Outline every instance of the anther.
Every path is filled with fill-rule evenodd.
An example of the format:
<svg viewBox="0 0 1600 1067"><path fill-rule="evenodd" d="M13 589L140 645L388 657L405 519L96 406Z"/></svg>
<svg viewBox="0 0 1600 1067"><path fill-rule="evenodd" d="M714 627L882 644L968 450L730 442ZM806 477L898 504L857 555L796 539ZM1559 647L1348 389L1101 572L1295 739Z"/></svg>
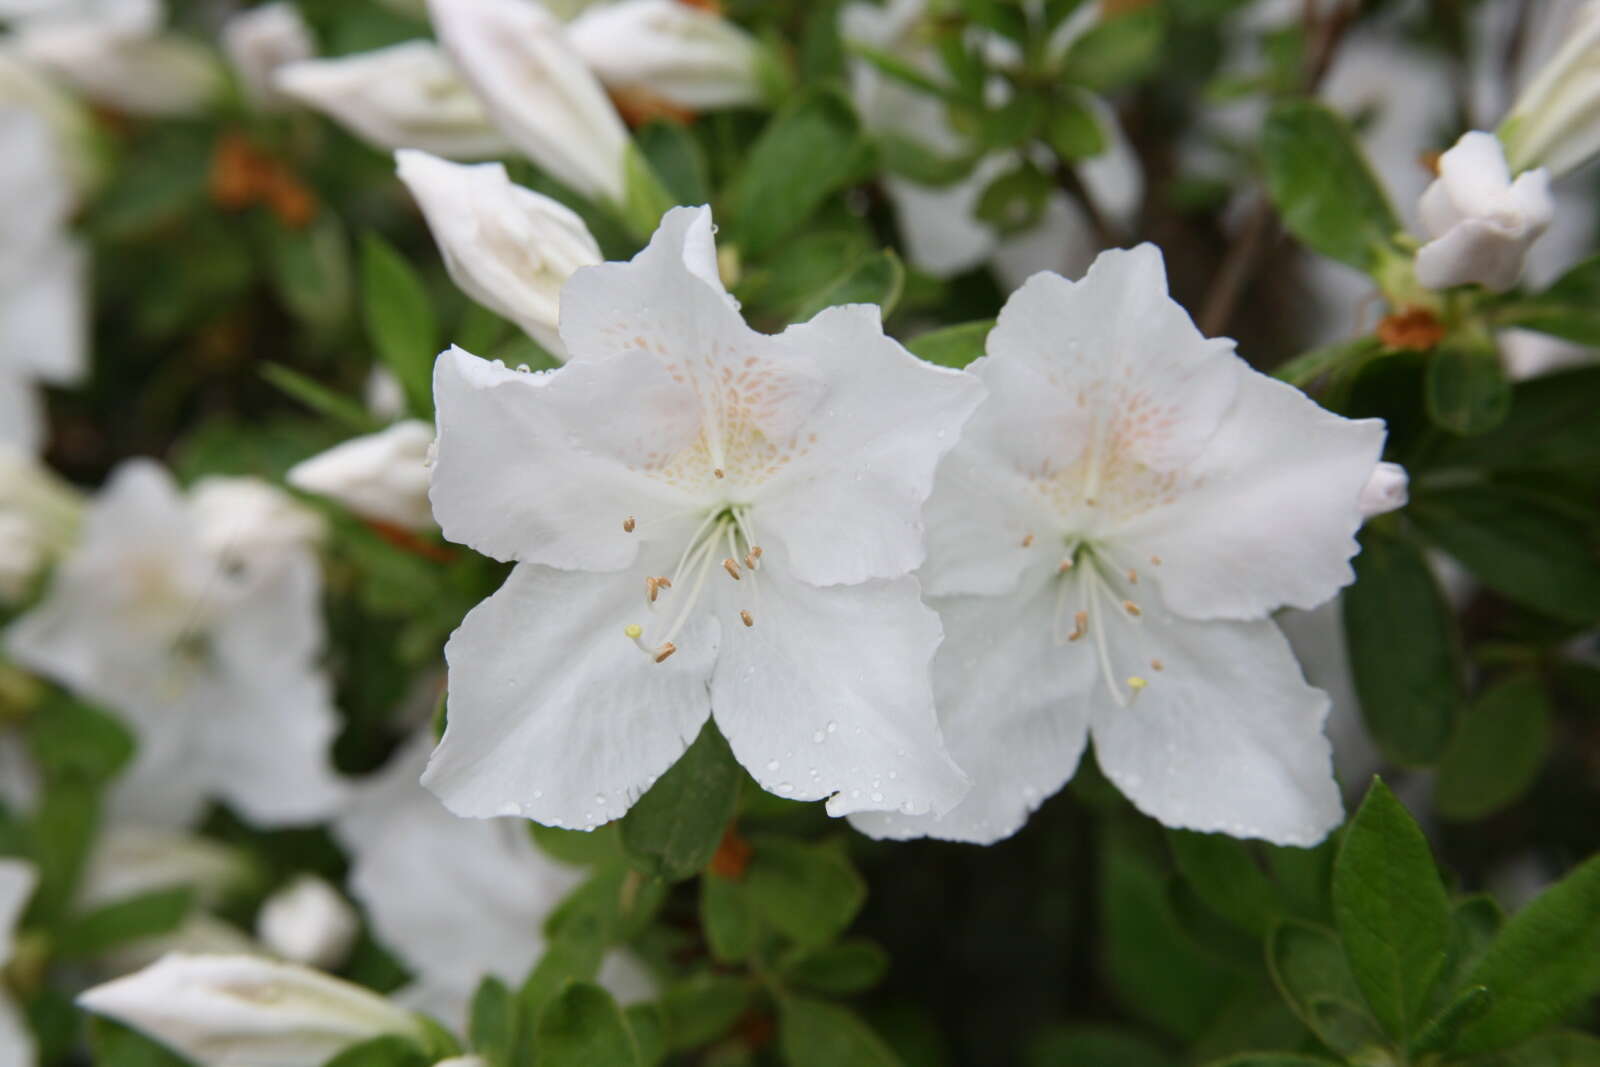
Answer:
<svg viewBox="0 0 1600 1067"><path fill-rule="evenodd" d="M659 588L659 580L655 577L646 577L645 580L648 601L653 604L657 599Z"/></svg>
<svg viewBox="0 0 1600 1067"><path fill-rule="evenodd" d="M1028 548L1033 544L1035 538L1033 533L1026 534L1021 543L1021 547Z"/></svg>
<svg viewBox="0 0 1600 1067"><path fill-rule="evenodd" d="M669 641L662 644L657 650L654 657L654 661L659 664L663 662L677 651L677 646Z"/></svg>
<svg viewBox="0 0 1600 1067"><path fill-rule="evenodd" d="M1147 680L1139 676L1130 676L1127 680L1127 685L1136 693L1146 688L1148 684Z"/></svg>
<svg viewBox="0 0 1600 1067"><path fill-rule="evenodd" d="M1080 610L1074 614L1074 631L1068 635L1067 641L1075 641L1081 638L1087 633L1088 621L1088 616L1087 611Z"/></svg>
<svg viewBox="0 0 1600 1067"><path fill-rule="evenodd" d="M735 580L741 580L741 573L737 563L731 556L722 561L723 569Z"/></svg>
<svg viewBox="0 0 1600 1067"><path fill-rule="evenodd" d="M1150 662L1151 668L1155 671L1159 672L1165 669L1163 663L1160 659L1152 659Z"/></svg>
<svg viewBox="0 0 1600 1067"><path fill-rule="evenodd" d="M1163 562L1161 557L1157 555L1152 555L1150 558L1151 565L1160 566Z"/></svg>
<svg viewBox="0 0 1600 1067"><path fill-rule="evenodd" d="M1098 504L1096 497L1087 497L1085 500L1085 504L1090 507L1094 507Z"/></svg>
<svg viewBox="0 0 1600 1067"><path fill-rule="evenodd" d="M622 526L625 532L630 533L634 531L636 527L636 522L634 516L629 516L623 521Z"/></svg>
<svg viewBox="0 0 1600 1067"><path fill-rule="evenodd" d="M753 627L754 622L752 614L747 610L741 610L740 617L743 623L747 627Z"/></svg>
<svg viewBox="0 0 1600 1067"><path fill-rule="evenodd" d="M1141 610L1136 603L1130 600L1123 600L1122 605L1123 609L1131 616L1137 617L1142 614Z"/></svg>
<svg viewBox="0 0 1600 1067"><path fill-rule="evenodd" d="M754 546L744 557L745 566L751 570L755 570L762 553L760 546Z"/></svg>
<svg viewBox="0 0 1600 1067"><path fill-rule="evenodd" d="M1075 564L1072 559L1066 558L1061 561L1058 570L1058 574L1064 574L1072 570Z"/></svg>
<svg viewBox="0 0 1600 1067"><path fill-rule="evenodd" d="M1138 584L1138 575L1136 570L1129 568L1126 573L1126 577L1130 584Z"/></svg>
<svg viewBox="0 0 1600 1067"><path fill-rule="evenodd" d="M721 479L725 477L725 471L721 468L714 468L713 473L716 478Z"/></svg>
<svg viewBox="0 0 1600 1067"><path fill-rule="evenodd" d="M636 640L641 637L643 631L642 626L635 624L630 624L624 627L624 633L630 640Z"/></svg>

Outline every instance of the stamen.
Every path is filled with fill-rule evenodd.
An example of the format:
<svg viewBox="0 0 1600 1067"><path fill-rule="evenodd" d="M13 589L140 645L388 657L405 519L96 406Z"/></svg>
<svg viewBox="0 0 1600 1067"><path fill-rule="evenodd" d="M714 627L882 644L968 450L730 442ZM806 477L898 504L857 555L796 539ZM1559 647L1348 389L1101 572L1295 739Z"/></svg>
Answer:
<svg viewBox="0 0 1600 1067"><path fill-rule="evenodd" d="M713 473L716 478L721 479L725 477L725 472L721 467L713 469Z"/></svg>
<svg viewBox="0 0 1600 1067"><path fill-rule="evenodd" d="M1163 562L1161 557L1157 555L1152 555L1150 558L1151 565L1160 566Z"/></svg>
<svg viewBox="0 0 1600 1067"><path fill-rule="evenodd" d="M1085 498L1085 504L1090 507L1097 507L1097 499L1091 496Z"/></svg>
<svg viewBox="0 0 1600 1067"><path fill-rule="evenodd" d="M1130 584L1138 584L1138 574L1136 570L1129 568L1126 573L1126 577Z"/></svg>
<svg viewBox="0 0 1600 1067"><path fill-rule="evenodd" d="M1078 610L1074 616L1074 623L1075 629L1067 638L1068 641L1076 641L1083 637L1087 632L1088 626L1088 613L1084 610Z"/></svg>
<svg viewBox="0 0 1600 1067"><path fill-rule="evenodd" d="M643 628L638 624L628 624L624 629L624 633L629 639L636 640L642 636Z"/></svg>
<svg viewBox="0 0 1600 1067"><path fill-rule="evenodd" d="M746 610L741 610L740 617L746 627L753 627L754 621L753 617L750 611Z"/></svg>
<svg viewBox="0 0 1600 1067"><path fill-rule="evenodd" d="M1123 609L1131 616L1137 617L1142 614L1141 610L1137 604L1130 600L1123 600L1122 605Z"/></svg>
<svg viewBox="0 0 1600 1067"><path fill-rule="evenodd" d="M1155 671L1159 672L1164 670L1163 662L1159 659L1152 659L1150 662L1151 668Z"/></svg>
<svg viewBox="0 0 1600 1067"><path fill-rule="evenodd" d="M1030 532L1026 534L1021 543L1021 547L1028 548L1033 544L1035 537L1033 533Z"/></svg>
<svg viewBox="0 0 1600 1067"><path fill-rule="evenodd" d="M722 560L722 568L736 581L741 580L741 573L737 563L731 556Z"/></svg>
<svg viewBox="0 0 1600 1067"><path fill-rule="evenodd" d="M659 585L659 580L655 577L646 577L645 580L648 602L653 604L657 600Z"/></svg>
<svg viewBox="0 0 1600 1067"><path fill-rule="evenodd" d="M622 525L624 532L630 533L634 532L636 525L636 521L633 516L629 516L623 521Z"/></svg>
<svg viewBox="0 0 1600 1067"><path fill-rule="evenodd" d="M1065 574L1072 570L1075 565L1071 558L1064 558L1061 562L1058 568L1058 574Z"/></svg>
<svg viewBox="0 0 1600 1067"><path fill-rule="evenodd" d="M762 549L758 546L753 546L750 551L745 554L744 561L746 568L752 571L756 569L759 560L762 554Z"/></svg>
<svg viewBox="0 0 1600 1067"><path fill-rule="evenodd" d="M663 662L677 651L677 646L669 641L663 643L658 649L654 657L655 662L659 664Z"/></svg>
<svg viewBox="0 0 1600 1067"><path fill-rule="evenodd" d="M665 589L671 588L673 583L670 579L664 576L656 578L656 582L659 587Z"/></svg>
<svg viewBox="0 0 1600 1067"><path fill-rule="evenodd" d="M1129 676L1127 679L1127 684L1136 694L1146 688L1148 684L1147 680L1139 676Z"/></svg>

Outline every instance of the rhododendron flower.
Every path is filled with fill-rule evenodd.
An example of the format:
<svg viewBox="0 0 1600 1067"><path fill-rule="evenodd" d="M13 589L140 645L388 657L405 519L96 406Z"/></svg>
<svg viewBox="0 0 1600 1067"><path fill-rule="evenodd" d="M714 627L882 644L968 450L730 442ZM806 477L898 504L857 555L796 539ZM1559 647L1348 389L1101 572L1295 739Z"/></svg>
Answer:
<svg viewBox="0 0 1600 1067"><path fill-rule="evenodd" d="M358 436L305 460L289 470L285 480L295 488L331 498L362 518L392 524L414 531L434 528L428 493L427 457L434 438L433 426L419 420L404 420L375 433Z"/></svg>
<svg viewBox="0 0 1600 1067"><path fill-rule="evenodd" d="M1269 613L1281 606L1312 607L1351 581L1362 492L1374 472L1384 434L1381 422L1344 420L1242 362L1227 339L1206 340L1167 293L1161 254L1149 245L1102 254L1081 283L1041 273L1012 295L973 370L991 392L941 471L928 511L931 547L922 575L947 630L933 672L946 743L974 784L960 805L941 818L865 812L852 820L869 834L991 842L1015 832L1034 808L1070 778L1090 735L1102 770L1139 808L1168 825L1304 845L1321 839L1342 817L1322 726L1328 698L1308 685Z"/></svg>
<svg viewBox="0 0 1600 1067"><path fill-rule="evenodd" d="M14 929L34 891L37 879L35 869L23 860L0 857L0 974L12 959ZM18 1007L13 1003L0 984L0 1063L28 1067L36 1062L36 1046L31 1032Z"/></svg>
<svg viewBox="0 0 1600 1067"><path fill-rule="evenodd" d="M257 106L272 110L281 110L287 101L272 84L277 70L287 64L309 59L315 55L315 42L298 8L287 0L276 1L231 15L221 30L222 45L248 98Z"/></svg>
<svg viewBox="0 0 1600 1067"><path fill-rule="evenodd" d="M952 446L983 391L970 376L921 363L883 333L876 306L834 307L773 337L750 330L718 279L710 212L680 207L667 213L648 248L631 261L580 270L562 293L561 334L572 361L542 375L511 371L455 349L441 356L434 373L439 436L431 499L446 537L519 565L499 592L472 611L448 643L450 722L423 781L460 815L518 814L554 825L588 829L623 814L714 716L738 759L765 788L796 799L828 798L830 814L872 809L940 811L957 801L966 784L939 744L927 671L940 631L909 573L924 557L920 513L938 459Z"/></svg>
<svg viewBox="0 0 1600 1067"><path fill-rule="evenodd" d="M614 91L638 90L677 106L697 111L759 104L763 98L758 75L759 47L747 32L715 13L676 0L622 0L585 9L568 27L568 36L581 58L608 88Z"/></svg>
<svg viewBox="0 0 1600 1067"><path fill-rule="evenodd" d="M316 517L270 486L246 479L208 479L184 497L166 471L150 461L125 462L84 513L81 540L58 568L45 599L6 632L7 650L16 661L117 712L136 733L138 754L114 787L112 807L121 817L168 825L190 822L208 797L226 800L251 820L265 825L311 821L334 809L342 793L326 752L337 727L328 681L317 665L322 639L319 564L308 541L319 529Z"/></svg>
<svg viewBox="0 0 1600 1067"><path fill-rule="evenodd" d="M1476 282L1497 293L1512 288L1520 277L1528 250L1551 223L1555 208L1549 189L1549 174L1542 169L1524 172L1512 180L1500 142L1491 134L1476 131L1467 133L1439 159L1439 176L1425 191L1420 202L1422 224L1431 240L1418 251L1415 274L1419 283L1434 290Z"/></svg>

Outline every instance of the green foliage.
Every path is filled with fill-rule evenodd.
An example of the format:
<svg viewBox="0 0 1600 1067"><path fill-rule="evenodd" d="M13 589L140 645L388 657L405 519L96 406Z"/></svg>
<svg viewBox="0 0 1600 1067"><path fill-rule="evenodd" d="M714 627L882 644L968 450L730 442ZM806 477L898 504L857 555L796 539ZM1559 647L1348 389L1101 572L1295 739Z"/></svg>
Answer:
<svg viewBox="0 0 1600 1067"><path fill-rule="evenodd" d="M643 1067L644 1062L632 1032L613 998L599 986L584 982L572 982L559 991L539 1016L535 1038L537 1061L542 1067L592 1067L598 1063L620 1067Z"/></svg>
<svg viewBox="0 0 1600 1067"><path fill-rule="evenodd" d="M855 1013L839 1005L803 996L791 995L780 999L780 1040L785 1061L792 1067L898 1067L901 1061Z"/></svg>
<svg viewBox="0 0 1600 1067"><path fill-rule="evenodd" d="M1485 341L1449 340L1432 353L1428 360L1425 382L1427 410L1431 421L1447 430L1462 435L1475 435L1491 430L1506 418L1511 405L1511 388L1495 348Z"/></svg>
<svg viewBox="0 0 1600 1067"><path fill-rule="evenodd" d="M400 382L413 412L424 416L432 412L432 367L439 350L438 331L433 309L422 282L409 262L377 233L366 233L361 239L361 287L364 324L376 354Z"/></svg>
<svg viewBox="0 0 1600 1067"><path fill-rule="evenodd" d="M866 888L860 876L839 848L826 844L810 844L772 835L752 839L753 852L743 880L753 912L777 931L803 946L819 946L832 940L848 926L865 902Z"/></svg>
<svg viewBox="0 0 1600 1067"><path fill-rule="evenodd" d="M1440 762L1433 801L1440 814L1453 819L1480 819L1516 801L1530 786L1545 762L1549 741L1549 707L1542 684L1536 676L1521 674L1507 679L1487 690L1465 711Z"/></svg>
<svg viewBox="0 0 1600 1067"><path fill-rule="evenodd" d="M908 349L914 354L932 363L959 369L966 366L983 354L986 338L995 325L993 319L950 326L923 333L907 342Z"/></svg>
<svg viewBox="0 0 1600 1067"><path fill-rule="evenodd" d="M735 809L742 772L715 724L708 720L698 737L679 760L635 804L621 822L621 840L631 862L643 872L675 881L691 877L708 864Z"/></svg>

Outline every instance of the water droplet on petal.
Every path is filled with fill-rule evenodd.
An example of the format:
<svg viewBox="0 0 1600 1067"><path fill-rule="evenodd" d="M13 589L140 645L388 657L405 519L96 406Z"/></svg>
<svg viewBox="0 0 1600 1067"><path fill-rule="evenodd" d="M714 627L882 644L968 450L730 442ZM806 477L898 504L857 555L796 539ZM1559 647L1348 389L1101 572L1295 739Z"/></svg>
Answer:
<svg viewBox="0 0 1600 1067"><path fill-rule="evenodd" d="M836 732L838 728L838 724L833 721L829 721L826 726L826 729L829 734Z"/></svg>
<svg viewBox="0 0 1600 1067"><path fill-rule="evenodd" d="M880 792L875 791L871 795L871 800L874 802L882 802L885 796Z"/></svg>
<svg viewBox="0 0 1600 1067"><path fill-rule="evenodd" d="M823 731L818 730L813 733L812 737L813 743L822 743L826 737Z"/></svg>
<svg viewBox="0 0 1600 1067"><path fill-rule="evenodd" d="M789 782L781 782L778 786L778 792L782 794L788 794L793 792L794 786Z"/></svg>
<svg viewBox="0 0 1600 1067"><path fill-rule="evenodd" d="M767 770L772 771L778 770L780 766L779 761L774 759L775 760L769 760L766 765Z"/></svg>

